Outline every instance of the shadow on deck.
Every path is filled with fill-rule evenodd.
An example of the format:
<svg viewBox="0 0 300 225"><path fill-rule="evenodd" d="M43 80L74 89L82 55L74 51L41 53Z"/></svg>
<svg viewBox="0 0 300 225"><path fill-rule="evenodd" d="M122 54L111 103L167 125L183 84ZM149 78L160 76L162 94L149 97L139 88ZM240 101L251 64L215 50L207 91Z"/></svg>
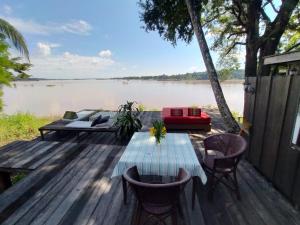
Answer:
<svg viewBox="0 0 300 225"><path fill-rule="evenodd" d="M64 135L59 137L54 134L50 134L46 137L47 142L41 144L52 142L53 156L41 165L36 160L31 162L30 166L34 168L27 177L0 195L0 223L5 224L76 224L129 225L135 208L135 197L130 193L127 205L123 205L122 198L122 187L120 178L110 179L114 166L118 161L127 144L116 140L113 134L109 133L90 134L90 135L83 134L78 138ZM267 225L300 224L300 215L279 192L274 189L247 161L243 160L240 164L238 170L238 176L242 200L238 201L233 193L220 184L215 192L214 199L211 203L207 200L207 188L199 183L197 189L198 197L195 209L191 209L191 185L188 185L182 198L183 212L183 218L180 218L181 224L230 225ZM212 131L208 133L202 132L189 132L195 151L200 155L201 140L206 136L224 131L224 127L218 113L213 110L207 110L213 119ZM143 130L147 131L153 120L160 118L160 112L144 112L141 117L144 125ZM42 142L37 138L36 143Z"/></svg>

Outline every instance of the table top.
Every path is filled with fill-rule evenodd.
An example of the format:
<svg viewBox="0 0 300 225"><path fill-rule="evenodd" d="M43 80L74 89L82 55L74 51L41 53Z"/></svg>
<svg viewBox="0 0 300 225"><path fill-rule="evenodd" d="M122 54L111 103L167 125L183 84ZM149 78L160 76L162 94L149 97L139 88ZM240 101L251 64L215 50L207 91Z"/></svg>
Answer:
<svg viewBox="0 0 300 225"><path fill-rule="evenodd" d="M136 165L141 175L177 176L179 168L183 168L190 172L191 176L199 176L204 184L207 182L207 178L198 160L188 134L184 133L167 133L166 137L162 140L160 144L156 144L155 138L150 136L149 132L136 132L131 139L119 161L113 171L112 177L122 175L128 167Z"/></svg>

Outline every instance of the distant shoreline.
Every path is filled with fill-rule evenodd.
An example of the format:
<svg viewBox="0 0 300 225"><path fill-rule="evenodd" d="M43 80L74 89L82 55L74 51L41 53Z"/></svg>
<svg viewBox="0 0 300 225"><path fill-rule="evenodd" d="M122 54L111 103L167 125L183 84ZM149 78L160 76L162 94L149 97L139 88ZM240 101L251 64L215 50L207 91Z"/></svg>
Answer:
<svg viewBox="0 0 300 225"><path fill-rule="evenodd" d="M54 79L33 78L29 79L22 79L12 81L14 82L21 82L40 81L79 81L98 80L116 80L128 82L133 81L149 81L168 82L175 82L194 83L209 83L209 80L199 80L195 79L185 80L169 79L165 80L155 79L136 79L118 78L94 78L76 79ZM244 81L244 79L230 79L220 82L222 83L243 83Z"/></svg>

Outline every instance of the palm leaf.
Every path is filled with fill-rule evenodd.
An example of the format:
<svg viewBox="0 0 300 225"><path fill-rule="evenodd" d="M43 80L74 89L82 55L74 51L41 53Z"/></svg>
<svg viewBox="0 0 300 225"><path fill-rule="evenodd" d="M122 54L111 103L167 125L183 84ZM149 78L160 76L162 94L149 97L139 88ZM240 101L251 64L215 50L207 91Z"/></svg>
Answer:
<svg viewBox="0 0 300 225"><path fill-rule="evenodd" d="M4 20L0 18L0 33L2 33L5 37L9 39L18 51L27 58L28 62L29 60L29 52L24 38L21 33L16 30L11 24Z"/></svg>

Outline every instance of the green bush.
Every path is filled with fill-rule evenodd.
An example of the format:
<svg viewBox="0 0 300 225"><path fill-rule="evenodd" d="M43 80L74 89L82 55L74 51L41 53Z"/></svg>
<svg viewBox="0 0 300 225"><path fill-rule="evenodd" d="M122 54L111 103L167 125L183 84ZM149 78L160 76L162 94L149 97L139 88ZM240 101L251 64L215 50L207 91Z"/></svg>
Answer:
<svg viewBox="0 0 300 225"><path fill-rule="evenodd" d="M46 124L51 122L54 118L38 117L28 113L16 113L18 114L10 115L3 115L5 114L0 115L0 146L4 145L10 142L17 140L30 140L34 138L39 135L39 133L38 128Z"/></svg>

